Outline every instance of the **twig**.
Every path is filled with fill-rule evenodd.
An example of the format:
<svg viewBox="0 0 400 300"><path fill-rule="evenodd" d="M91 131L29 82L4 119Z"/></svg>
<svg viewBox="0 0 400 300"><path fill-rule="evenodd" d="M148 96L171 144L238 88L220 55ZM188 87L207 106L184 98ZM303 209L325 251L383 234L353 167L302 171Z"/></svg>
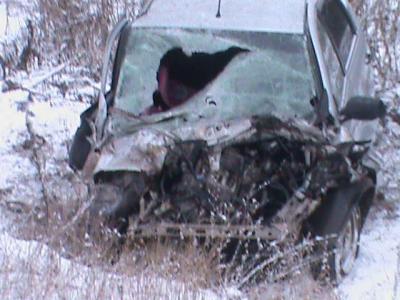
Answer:
<svg viewBox="0 0 400 300"><path fill-rule="evenodd" d="M35 80L30 81L30 84L26 85L24 85L21 87L27 89L31 89L43 82L47 80L56 74L60 72L65 69L68 64L68 62L67 62L56 67L48 73L45 75Z"/></svg>
<svg viewBox="0 0 400 300"><path fill-rule="evenodd" d="M93 189L92 183L89 183L89 194L92 194L89 198L91 200L84 203L80 206L78 210L71 219L71 220L66 223L68 224L66 224L59 229L57 230L55 234L53 234L53 237L57 237L60 234L67 231L67 229L68 229L74 225L86 212L90 207L93 201L93 195L92 189Z"/></svg>
<svg viewBox="0 0 400 300"><path fill-rule="evenodd" d="M32 94L36 94L41 96L45 96L44 94L35 90L34 87L38 85L47 80L56 74L64 70L67 65L67 63L65 63L55 68L45 75L35 80L30 81L30 83L25 85L25 84L8 80L6 84L10 86L9 90L11 90L20 89L28 92Z"/></svg>
<svg viewBox="0 0 400 300"><path fill-rule="evenodd" d="M17 88L22 89L20 90L26 91L32 94L35 94L44 98L46 97L46 95L38 91L28 88L27 88L23 86L18 86L17 84Z"/></svg>
<svg viewBox="0 0 400 300"><path fill-rule="evenodd" d="M101 89L98 83L95 82L91 79L87 77L83 77L81 80L89 85L93 88L97 90L98 91L102 90Z"/></svg>
<svg viewBox="0 0 400 300"><path fill-rule="evenodd" d="M41 185L42 197L45 206L46 212L46 224L48 224L49 218L49 202L51 198L46 186L45 177L45 173L44 168L45 161L44 157L40 151L41 148L46 142L44 138L36 133L33 127L30 110L28 109L25 116L26 127L28 132L30 136L30 141L32 144L32 160L36 168Z"/></svg>

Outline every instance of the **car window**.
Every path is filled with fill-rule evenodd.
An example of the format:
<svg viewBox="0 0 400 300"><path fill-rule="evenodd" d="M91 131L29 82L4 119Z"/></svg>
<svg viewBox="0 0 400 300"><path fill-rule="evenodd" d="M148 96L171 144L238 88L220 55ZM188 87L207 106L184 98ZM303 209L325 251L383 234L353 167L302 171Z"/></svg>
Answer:
<svg viewBox="0 0 400 300"><path fill-rule="evenodd" d="M352 44L355 34L351 23L346 13L342 3L337 0L325 0L319 10L319 18L322 26L326 31L330 38L335 49L338 54L341 63L344 70L348 60L351 49Z"/></svg>
<svg viewBox="0 0 400 300"><path fill-rule="evenodd" d="M340 101L344 84L344 77L338 57L334 50L333 45L327 33L319 20L319 24L318 37L320 42L321 48L323 55L325 64L327 68L330 84L332 91L331 91L334 96L336 103L339 104L338 101Z"/></svg>
<svg viewBox="0 0 400 300"><path fill-rule="evenodd" d="M197 32L192 30L176 29L159 29L145 28L143 29L133 29L127 44L126 56L122 66L115 101L116 108L144 118L166 118L181 112L187 115L197 115L205 118L213 116L219 119L229 119L240 116L246 117L256 115L268 114L291 117L304 117L312 115L313 111L309 101L316 95L312 73L307 53L306 40L305 35L297 34L265 33L255 39L255 43L244 34L240 35L243 39L238 38L237 32L231 36L225 32L222 38L219 32ZM249 50L238 54L233 58L219 75L205 87L193 93L189 90L190 99L183 104L166 111L161 105L154 109L154 104L163 98L164 72L160 66L166 55L175 51L177 47L181 48L188 57L209 55L228 51L233 47L238 47ZM184 70L184 61L176 60L176 66ZM198 71L186 76L201 75Z"/></svg>

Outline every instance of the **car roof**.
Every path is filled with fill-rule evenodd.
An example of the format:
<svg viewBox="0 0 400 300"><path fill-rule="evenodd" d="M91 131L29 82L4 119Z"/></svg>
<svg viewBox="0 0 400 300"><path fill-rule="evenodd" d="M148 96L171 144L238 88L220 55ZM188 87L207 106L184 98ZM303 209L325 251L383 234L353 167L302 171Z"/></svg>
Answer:
<svg viewBox="0 0 400 300"><path fill-rule="evenodd" d="M179 28L224 30L270 32L295 33L300 34L304 32L304 26L306 7L306 0L221 0L221 18L216 17L219 0L152 0L148 11L133 23L133 27L158 27Z"/></svg>

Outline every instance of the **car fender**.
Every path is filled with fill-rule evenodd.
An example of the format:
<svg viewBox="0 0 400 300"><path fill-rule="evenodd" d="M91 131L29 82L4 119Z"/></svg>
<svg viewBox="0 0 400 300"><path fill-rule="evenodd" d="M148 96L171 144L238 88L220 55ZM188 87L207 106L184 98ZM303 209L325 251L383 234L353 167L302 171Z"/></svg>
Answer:
<svg viewBox="0 0 400 300"><path fill-rule="evenodd" d="M314 235L323 236L335 234L341 231L349 217L353 207L360 205L363 225L375 194L375 186L373 182L370 178L363 178L361 180L347 184L335 189L333 189L327 193L326 197L321 204L313 213L307 221L307 226Z"/></svg>

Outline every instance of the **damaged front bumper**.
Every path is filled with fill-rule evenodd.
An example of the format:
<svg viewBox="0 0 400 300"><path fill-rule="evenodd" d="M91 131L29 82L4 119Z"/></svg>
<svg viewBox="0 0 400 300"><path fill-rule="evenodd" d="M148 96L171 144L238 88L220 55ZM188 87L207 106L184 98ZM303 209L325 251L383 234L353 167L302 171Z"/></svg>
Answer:
<svg viewBox="0 0 400 300"><path fill-rule="evenodd" d="M183 128L167 134L160 130L147 128L128 136L113 140L102 148L94 172L97 183L105 183L118 191L106 199L99 194L95 200L104 206L95 210L109 224L121 219L134 221L130 232L137 237L162 236L191 236L217 238L256 239L281 241L299 235L303 223L323 200L328 190L347 182L355 181L365 176L358 157L352 158L348 149L344 153L342 148L330 145L318 130L304 123L285 122L273 117L248 119L211 126L200 122L197 127Z"/></svg>

